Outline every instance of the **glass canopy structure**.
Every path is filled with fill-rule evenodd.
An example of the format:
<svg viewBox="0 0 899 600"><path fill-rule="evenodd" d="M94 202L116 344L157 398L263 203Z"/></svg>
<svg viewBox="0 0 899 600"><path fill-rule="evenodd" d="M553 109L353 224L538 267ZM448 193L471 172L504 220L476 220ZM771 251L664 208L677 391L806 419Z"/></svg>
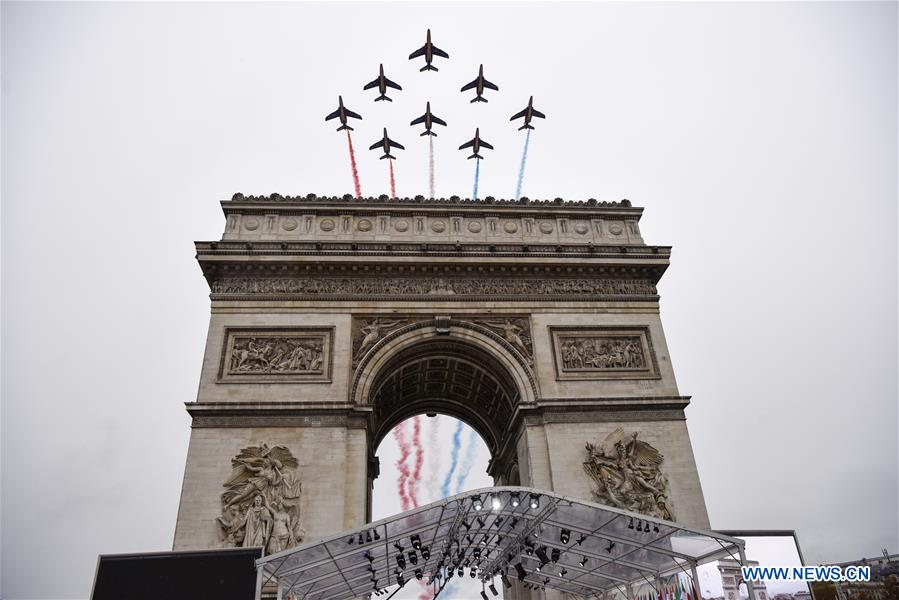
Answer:
<svg viewBox="0 0 899 600"><path fill-rule="evenodd" d="M481 580L492 595L498 595L500 586L510 587L515 582L527 589L555 589L581 598L632 597L646 591L658 591L665 579L682 573L695 575L696 565L722 558L733 558L745 564L742 540L544 491L521 487L494 487L467 492L336 535L258 559L257 598L263 585L277 584L279 597L301 600L349 600L371 596L387 598L413 579L425 581L438 595L453 577L470 577ZM750 599L754 600L752 584L748 583Z"/></svg>

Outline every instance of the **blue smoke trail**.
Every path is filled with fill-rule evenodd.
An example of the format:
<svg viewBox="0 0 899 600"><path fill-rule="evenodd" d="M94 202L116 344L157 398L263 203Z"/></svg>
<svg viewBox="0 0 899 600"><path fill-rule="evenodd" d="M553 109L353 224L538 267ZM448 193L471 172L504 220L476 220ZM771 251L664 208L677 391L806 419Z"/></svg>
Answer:
<svg viewBox="0 0 899 600"><path fill-rule="evenodd" d="M474 180L473 192L472 199L477 199L478 195L479 173L480 159L476 157L476 168Z"/></svg>
<svg viewBox="0 0 899 600"><path fill-rule="evenodd" d="M523 180L528 150L530 136L531 130L528 128L523 153L521 159L517 182L516 192L515 197L516 201L520 200L522 189Z"/></svg>
<svg viewBox="0 0 899 600"><path fill-rule="evenodd" d="M463 491L465 482L473 465L475 454L477 448L476 444L478 436L474 429L470 429L465 456L463 460L462 464L459 468L459 473L457 477L455 495Z"/></svg>
<svg viewBox="0 0 899 600"><path fill-rule="evenodd" d="M463 427L463 423L458 420L453 436L450 463L450 468L445 478L441 489L442 497L448 497L450 494L450 484L454 473L457 467L459 451L461 444L461 435Z"/></svg>

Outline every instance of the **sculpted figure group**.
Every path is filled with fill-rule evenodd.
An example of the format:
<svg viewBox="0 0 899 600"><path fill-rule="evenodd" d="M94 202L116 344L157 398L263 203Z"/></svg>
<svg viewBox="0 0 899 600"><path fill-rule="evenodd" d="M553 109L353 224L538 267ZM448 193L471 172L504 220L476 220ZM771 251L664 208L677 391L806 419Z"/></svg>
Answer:
<svg viewBox="0 0 899 600"><path fill-rule="evenodd" d="M226 490L222 495L222 515L216 519L222 545L226 547L262 547L265 554L272 554L302 543L304 533L299 523L301 484L295 477L297 461L285 446L270 447L263 443L258 446L245 447L231 462L234 469L230 478L223 484Z"/></svg>
<svg viewBox="0 0 899 600"><path fill-rule="evenodd" d="M274 337L237 337L234 341L231 353L230 372L235 373L311 373L321 371L323 362L323 341L306 338Z"/></svg>
<svg viewBox="0 0 899 600"><path fill-rule="evenodd" d="M564 338L561 345L561 355L563 368L573 370L596 370L630 368L642 368L646 365L639 337L611 338L588 338Z"/></svg>
<svg viewBox="0 0 899 600"><path fill-rule="evenodd" d="M587 459L583 464L585 470L597 485L594 494L600 503L668 520L674 520L668 501L668 481L660 469L663 459L661 453L649 444L637 438L638 434L634 432L628 435L619 427L597 446L586 443Z"/></svg>

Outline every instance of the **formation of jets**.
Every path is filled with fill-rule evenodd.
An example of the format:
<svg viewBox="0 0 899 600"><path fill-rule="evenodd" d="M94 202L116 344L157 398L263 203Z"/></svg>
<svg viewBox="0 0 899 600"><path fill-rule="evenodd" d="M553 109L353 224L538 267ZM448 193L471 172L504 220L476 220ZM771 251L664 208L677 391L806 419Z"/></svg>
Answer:
<svg viewBox="0 0 899 600"><path fill-rule="evenodd" d="M434 57L449 58L449 54L434 45L431 40L431 31L427 29L425 45L408 55L410 60L423 56L426 63L419 71L439 71L433 64ZM485 78L483 64L481 64L476 78L461 88L461 92L474 90L475 96L469 103L488 102L484 95L485 90L499 91L499 87ZM362 90L377 88L379 94L374 102L383 101L393 102L387 95L388 88L402 90L401 86L387 77L382 63L377 78L365 85ZM411 121L410 126L423 125L425 129L419 136L438 136L433 130L434 124L446 127L447 123L432 113L430 103L428 101L423 115ZM325 117L325 121L337 118L341 124L337 131L345 130L354 131L347 121L350 118L362 120L361 116L344 106L342 96L338 96L338 108ZM533 96L531 96L526 107L511 117L510 122L523 118L523 124L518 130L531 130L535 127L530 123L534 117L544 119L545 115L533 106ZM395 159L390 153L391 148L405 149L402 145L390 139L384 127L382 138L370 146L370 150L380 149L384 153L380 158ZM480 138L479 129L476 129L474 138L459 147L460 150L471 148L473 153L467 158L483 159L480 153L481 148L493 150L493 146Z"/></svg>

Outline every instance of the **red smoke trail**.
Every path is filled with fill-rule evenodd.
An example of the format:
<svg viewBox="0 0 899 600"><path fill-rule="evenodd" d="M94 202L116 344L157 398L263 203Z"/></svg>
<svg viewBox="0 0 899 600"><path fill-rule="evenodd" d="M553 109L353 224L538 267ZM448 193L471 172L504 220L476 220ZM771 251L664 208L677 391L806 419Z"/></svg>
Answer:
<svg viewBox="0 0 899 600"><path fill-rule="evenodd" d="M350 131L347 130L348 145L355 193L356 198L361 198L362 195L361 190L355 157Z"/></svg>
<svg viewBox="0 0 899 600"><path fill-rule="evenodd" d="M411 475L409 467L406 463L411 453L411 447L406 440L405 431L406 422L402 422L393 431L394 436L400 449L400 457L396 463L399 473L397 484L398 493L400 498L402 511L408 511L411 507L411 500L406 490L408 481Z"/></svg>
<svg viewBox="0 0 899 600"><path fill-rule="evenodd" d="M416 416L413 420L413 438L412 443L415 453L414 471L408 483L408 492L414 507L418 507L419 504L417 496L423 463L423 449L420 436L421 428L420 417Z"/></svg>
<svg viewBox="0 0 899 600"><path fill-rule="evenodd" d="M393 159L388 159L390 166L390 186L391 198L396 198L396 187L394 171L393 163Z"/></svg>

